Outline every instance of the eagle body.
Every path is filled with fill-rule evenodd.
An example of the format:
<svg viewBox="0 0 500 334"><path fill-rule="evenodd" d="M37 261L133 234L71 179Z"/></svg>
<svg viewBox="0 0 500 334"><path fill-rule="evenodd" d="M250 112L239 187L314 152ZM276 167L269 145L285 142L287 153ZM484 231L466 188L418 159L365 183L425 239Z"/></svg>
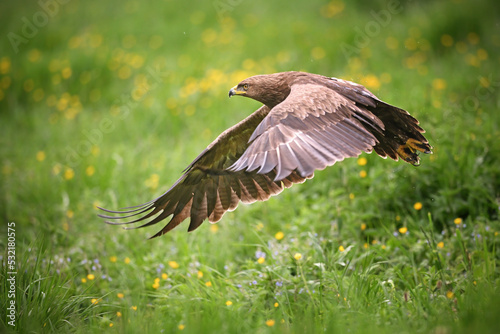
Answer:
<svg viewBox="0 0 500 334"><path fill-rule="evenodd" d="M234 210L240 202L247 203L263 201L289 187L313 177L314 172L349 157L355 157L362 153L375 151L378 155L396 160L401 159L414 165L419 165L418 152L432 153L430 146L418 121L404 110L388 104L380 100L363 86L349 81L303 72L284 72L272 74L254 76L244 80L229 91L229 97L238 95L248 97L263 103L262 107L243 120L221 134L185 169L184 173L170 189L158 198L144 204L118 211L101 209L114 215L99 215L106 219L121 219L135 217L131 222L107 222L111 224L127 224L146 222L138 227L153 225L171 216L170 221L154 237L165 234L186 219L190 218L189 232L195 230L206 219L213 223L219 221L225 212Z"/></svg>

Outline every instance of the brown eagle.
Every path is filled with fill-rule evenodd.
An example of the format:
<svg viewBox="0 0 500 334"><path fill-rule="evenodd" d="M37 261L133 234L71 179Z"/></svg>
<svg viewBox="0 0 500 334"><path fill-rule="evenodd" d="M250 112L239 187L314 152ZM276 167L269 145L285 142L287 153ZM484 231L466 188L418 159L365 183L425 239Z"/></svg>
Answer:
<svg viewBox="0 0 500 334"><path fill-rule="evenodd" d="M111 224L130 224L145 221L140 227L153 225L171 216L170 220L153 238L166 233L190 217L189 231L196 230L206 218L212 223L218 222L226 212L234 210L240 202L247 203L266 200L297 183L301 183L313 176L315 170L320 170L346 158L358 156L362 152L375 151L378 155L396 160L400 157L405 161L414 165L419 165L418 151L432 154L430 146L418 121L406 111L381 101L363 86L349 81L301 72L283 72L274 74L253 76L242 81L229 91L229 97L236 95L248 97L263 103L262 107L240 122L222 133L185 169L183 174L167 192L150 202L118 211L100 209L120 216L98 215L106 219L121 219L135 217L131 222L107 222Z"/></svg>

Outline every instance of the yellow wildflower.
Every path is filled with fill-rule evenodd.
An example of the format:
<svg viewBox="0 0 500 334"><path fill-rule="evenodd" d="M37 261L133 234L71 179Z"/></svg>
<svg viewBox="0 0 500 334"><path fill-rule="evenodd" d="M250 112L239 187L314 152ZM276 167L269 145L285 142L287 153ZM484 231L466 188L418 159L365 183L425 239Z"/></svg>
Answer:
<svg viewBox="0 0 500 334"><path fill-rule="evenodd" d="M122 293L117 293L117 297L121 299L124 298L124 294Z"/></svg>
<svg viewBox="0 0 500 334"><path fill-rule="evenodd" d="M87 167L86 170L86 175L88 176L92 176L95 172L95 167L91 165Z"/></svg>
<svg viewBox="0 0 500 334"><path fill-rule="evenodd" d="M7 74L9 71L11 66L11 62L9 58L10 57L2 57L0 60L0 73L3 74Z"/></svg>
<svg viewBox="0 0 500 334"><path fill-rule="evenodd" d="M158 174L154 173L145 181L145 185L153 190L157 188L159 183L159 179L160 179Z"/></svg>
<svg viewBox="0 0 500 334"><path fill-rule="evenodd" d="M175 269L179 268L179 264L175 261L169 261L168 264L171 268Z"/></svg>
<svg viewBox="0 0 500 334"><path fill-rule="evenodd" d="M92 146L91 150L91 154L94 156L98 156L100 152L100 150L99 146L94 146L96 145Z"/></svg>
<svg viewBox="0 0 500 334"><path fill-rule="evenodd" d="M40 162L44 161L46 157L46 155L44 151L38 151L36 155L36 160Z"/></svg>
<svg viewBox="0 0 500 334"><path fill-rule="evenodd" d="M265 262L265 258L263 257L259 257L257 261L259 264L263 264Z"/></svg>
<svg viewBox="0 0 500 334"><path fill-rule="evenodd" d="M61 74L64 79L68 79L72 75L72 71L70 67L65 67L61 72Z"/></svg>
<svg viewBox="0 0 500 334"><path fill-rule="evenodd" d="M294 256L295 260L297 260L297 261L301 259L302 258L302 254L300 253L295 253Z"/></svg>
<svg viewBox="0 0 500 334"><path fill-rule="evenodd" d="M486 50L484 49L479 49L477 52L477 56L479 60L486 60L488 58L488 54Z"/></svg>
<svg viewBox="0 0 500 334"><path fill-rule="evenodd" d="M408 230L408 228L406 227L403 227L399 228L399 233L404 234L406 234Z"/></svg>
<svg viewBox="0 0 500 334"><path fill-rule="evenodd" d="M284 237L284 233L280 231L275 234L275 238L278 240L282 240Z"/></svg>
<svg viewBox="0 0 500 334"><path fill-rule="evenodd" d="M40 59L41 53L37 48L30 50L28 54L28 60L31 62L36 62Z"/></svg>
<svg viewBox="0 0 500 334"><path fill-rule="evenodd" d="M269 327L271 327L275 325L275 320L271 319L268 320L264 323Z"/></svg>
<svg viewBox="0 0 500 334"><path fill-rule="evenodd" d="M416 202L414 205L414 209L418 211L419 210L421 210L423 206L421 202Z"/></svg>
<svg viewBox="0 0 500 334"><path fill-rule="evenodd" d="M440 78L437 78L433 80L432 85L435 90L442 90L446 88L446 82L445 80Z"/></svg>
<svg viewBox="0 0 500 334"><path fill-rule="evenodd" d="M210 230L212 233L216 233L217 232L219 228L218 224L215 223L210 225Z"/></svg>
<svg viewBox="0 0 500 334"><path fill-rule="evenodd" d="M344 2L343 2L339 0L334 0L329 2L321 8L321 15L326 18L330 18L340 13L344 10L345 6Z"/></svg>
<svg viewBox="0 0 500 334"><path fill-rule="evenodd" d="M367 88L376 89L380 88L380 84L381 85L379 80L376 76L372 75L368 75L362 78L361 79L361 83L367 87Z"/></svg>
<svg viewBox="0 0 500 334"><path fill-rule="evenodd" d="M57 175L61 172L61 168L62 168L60 164L58 163L54 165L52 169L52 173L55 175Z"/></svg>
<svg viewBox="0 0 500 334"><path fill-rule="evenodd" d="M323 59L326 55L326 53L324 49L320 47L314 47L311 51L311 56L314 60L318 60Z"/></svg>
<svg viewBox="0 0 500 334"><path fill-rule="evenodd" d="M450 47L452 46L454 41L453 42L453 37L447 34L441 36L441 43L443 46Z"/></svg>
<svg viewBox="0 0 500 334"><path fill-rule="evenodd" d="M131 68L126 65L123 65L118 71L118 77L123 80L128 79L131 75Z"/></svg>
<svg viewBox="0 0 500 334"><path fill-rule="evenodd" d="M340 252L344 252L345 250L345 248L341 245L340 247L339 245L339 250Z"/></svg>
<svg viewBox="0 0 500 334"><path fill-rule="evenodd" d="M455 218L454 220L454 224L458 225L462 224L462 218Z"/></svg>
<svg viewBox="0 0 500 334"><path fill-rule="evenodd" d="M357 160L357 164L360 166L365 166L367 163L367 159L365 157L361 157Z"/></svg>
<svg viewBox="0 0 500 334"><path fill-rule="evenodd" d="M442 249L443 247L444 249L444 242L442 241L438 243L437 246L437 247Z"/></svg>
<svg viewBox="0 0 500 334"><path fill-rule="evenodd" d="M73 179L75 174L73 169L71 168L66 168L65 172L64 173L64 179L69 180Z"/></svg>
<svg viewBox="0 0 500 334"><path fill-rule="evenodd" d="M87 277L88 280L94 280L95 279L95 275L93 274L88 274Z"/></svg>
<svg viewBox="0 0 500 334"><path fill-rule="evenodd" d="M232 301L228 300L228 302L227 300L225 304L227 305L225 306L231 306L233 304Z"/></svg>

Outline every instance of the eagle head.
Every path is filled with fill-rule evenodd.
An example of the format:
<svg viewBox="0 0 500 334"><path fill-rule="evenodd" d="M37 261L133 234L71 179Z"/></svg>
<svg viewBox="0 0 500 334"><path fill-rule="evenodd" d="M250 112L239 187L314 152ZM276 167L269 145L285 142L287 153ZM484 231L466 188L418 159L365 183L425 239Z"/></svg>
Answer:
<svg viewBox="0 0 500 334"><path fill-rule="evenodd" d="M283 101L289 94L293 80L291 72L286 73L280 73L265 75L259 75L253 76L242 81L231 89L229 92L229 97L236 95L248 97L258 101L264 104L270 108L272 108Z"/></svg>

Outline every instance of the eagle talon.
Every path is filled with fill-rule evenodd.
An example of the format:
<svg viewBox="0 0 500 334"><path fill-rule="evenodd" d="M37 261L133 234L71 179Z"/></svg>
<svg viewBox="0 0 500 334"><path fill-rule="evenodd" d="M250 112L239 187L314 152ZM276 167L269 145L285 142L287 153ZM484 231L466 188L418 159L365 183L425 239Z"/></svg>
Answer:
<svg viewBox="0 0 500 334"><path fill-rule="evenodd" d="M410 137L405 144L401 145L397 148L397 154L405 161L415 166L420 166L420 160L418 156L419 152L427 153L431 153L430 146L426 143L421 142Z"/></svg>

